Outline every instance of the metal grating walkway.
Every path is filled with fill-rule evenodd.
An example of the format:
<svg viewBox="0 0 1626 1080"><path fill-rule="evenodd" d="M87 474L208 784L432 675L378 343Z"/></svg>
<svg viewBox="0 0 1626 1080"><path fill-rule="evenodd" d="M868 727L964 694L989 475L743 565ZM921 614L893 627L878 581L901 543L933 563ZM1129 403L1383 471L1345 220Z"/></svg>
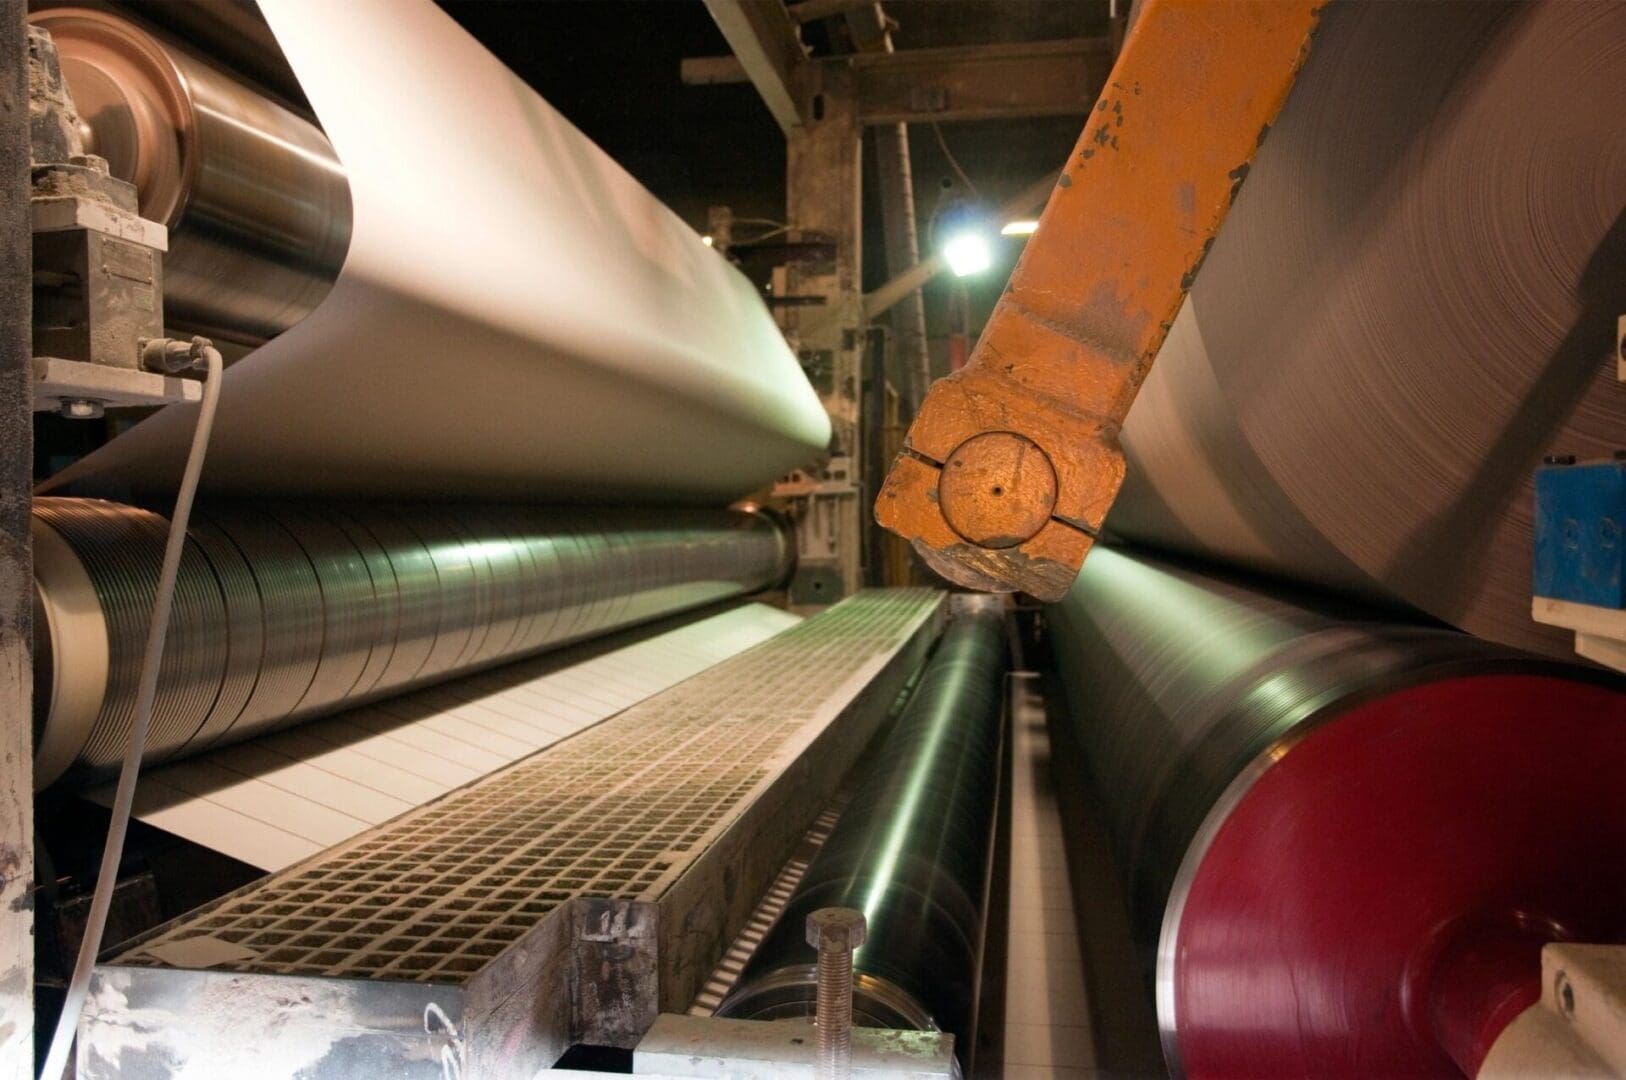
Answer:
<svg viewBox="0 0 1626 1080"><path fill-rule="evenodd" d="M656 900L763 785L780 772L940 609L942 594L929 590L889 590L861 594L643 703L496 774L168 925L118 959L119 966L165 966L152 949L174 962L187 943L237 957L220 966L238 972L460 984L467 981L561 904L580 896L634 900Z"/></svg>

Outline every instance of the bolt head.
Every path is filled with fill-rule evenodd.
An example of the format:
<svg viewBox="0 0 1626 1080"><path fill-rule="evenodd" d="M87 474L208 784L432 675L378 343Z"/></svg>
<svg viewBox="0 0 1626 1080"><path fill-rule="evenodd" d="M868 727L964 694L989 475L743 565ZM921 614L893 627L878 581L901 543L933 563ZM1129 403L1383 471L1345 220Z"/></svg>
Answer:
<svg viewBox="0 0 1626 1080"><path fill-rule="evenodd" d="M863 913L854 909L833 907L818 909L809 915L806 924L807 943L818 949L856 949L866 940L867 922Z"/></svg>

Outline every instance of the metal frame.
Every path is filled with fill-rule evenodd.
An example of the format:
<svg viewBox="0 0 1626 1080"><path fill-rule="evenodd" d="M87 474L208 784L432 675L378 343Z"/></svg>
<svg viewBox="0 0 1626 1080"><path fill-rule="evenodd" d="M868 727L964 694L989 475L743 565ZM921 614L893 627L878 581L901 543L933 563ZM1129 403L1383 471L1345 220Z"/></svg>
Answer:
<svg viewBox="0 0 1626 1080"><path fill-rule="evenodd" d="M688 1006L760 897L890 711L943 627L945 603L939 592L909 590L866 594L804 623L541 753L156 929L98 968L80 1034L82 1077L170 1076L187 1068L231 1069L248 1047L261 1071L327 1077L380 1074L436 1077L448 1060L464 1075L517 1080L534 1075L575 1043L633 1048L659 1014ZM588 759L625 776L623 789L605 791L582 771ZM690 783L697 753L734 777ZM501 880L468 876L470 858L483 869L502 867ZM409 953L435 961L454 952L459 965L405 963ZM391 904L401 912L389 920L376 913ZM214 959L212 971L183 968Z"/></svg>
<svg viewBox="0 0 1626 1080"><path fill-rule="evenodd" d="M928 565L959 585L997 591L1020 590L1052 602L1066 594L1116 497L1126 466L1117 438L1122 422L1308 50L1322 0L1148 0L1029 243L966 368L932 386L876 503L876 519L911 542Z"/></svg>

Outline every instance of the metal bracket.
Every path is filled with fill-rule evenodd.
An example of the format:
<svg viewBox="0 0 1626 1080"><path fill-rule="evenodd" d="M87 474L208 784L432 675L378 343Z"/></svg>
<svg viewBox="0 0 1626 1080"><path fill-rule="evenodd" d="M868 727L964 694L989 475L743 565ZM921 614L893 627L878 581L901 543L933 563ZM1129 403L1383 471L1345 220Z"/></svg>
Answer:
<svg viewBox="0 0 1626 1080"><path fill-rule="evenodd" d="M196 402L201 399L202 385L195 380L132 369L52 357L35 357L32 362L34 385L34 412L59 411L76 418L90 419L100 415L104 408L158 406L183 402Z"/></svg>
<svg viewBox="0 0 1626 1080"><path fill-rule="evenodd" d="M910 541L928 564L956 584L989 591L1023 591L1052 602L1065 595L1115 500L1125 472L1118 431L1267 131L1285 101L1319 18L1322 0L1148 0L1052 194L1046 209L966 368L933 385L875 504L879 523Z"/></svg>

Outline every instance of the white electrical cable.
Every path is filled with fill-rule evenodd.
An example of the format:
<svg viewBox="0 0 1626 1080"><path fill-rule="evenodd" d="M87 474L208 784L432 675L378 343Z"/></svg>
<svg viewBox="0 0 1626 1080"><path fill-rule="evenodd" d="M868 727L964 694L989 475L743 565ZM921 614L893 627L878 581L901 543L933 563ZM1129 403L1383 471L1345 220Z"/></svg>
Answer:
<svg viewBox="0 0 1626 1080"><path fill-rule="evenodd" d="M129 744L121 769L104 850L84 932L62 1010L40 1073L41 1080L59 1080L65 1071L103 935L120 864L139 771L155 699L160 666L189 519L217 407L223 364L220 352L202 339L194 339L195 356L205 364L206 374L196 426L172 516L145 646Z"/></svg>

